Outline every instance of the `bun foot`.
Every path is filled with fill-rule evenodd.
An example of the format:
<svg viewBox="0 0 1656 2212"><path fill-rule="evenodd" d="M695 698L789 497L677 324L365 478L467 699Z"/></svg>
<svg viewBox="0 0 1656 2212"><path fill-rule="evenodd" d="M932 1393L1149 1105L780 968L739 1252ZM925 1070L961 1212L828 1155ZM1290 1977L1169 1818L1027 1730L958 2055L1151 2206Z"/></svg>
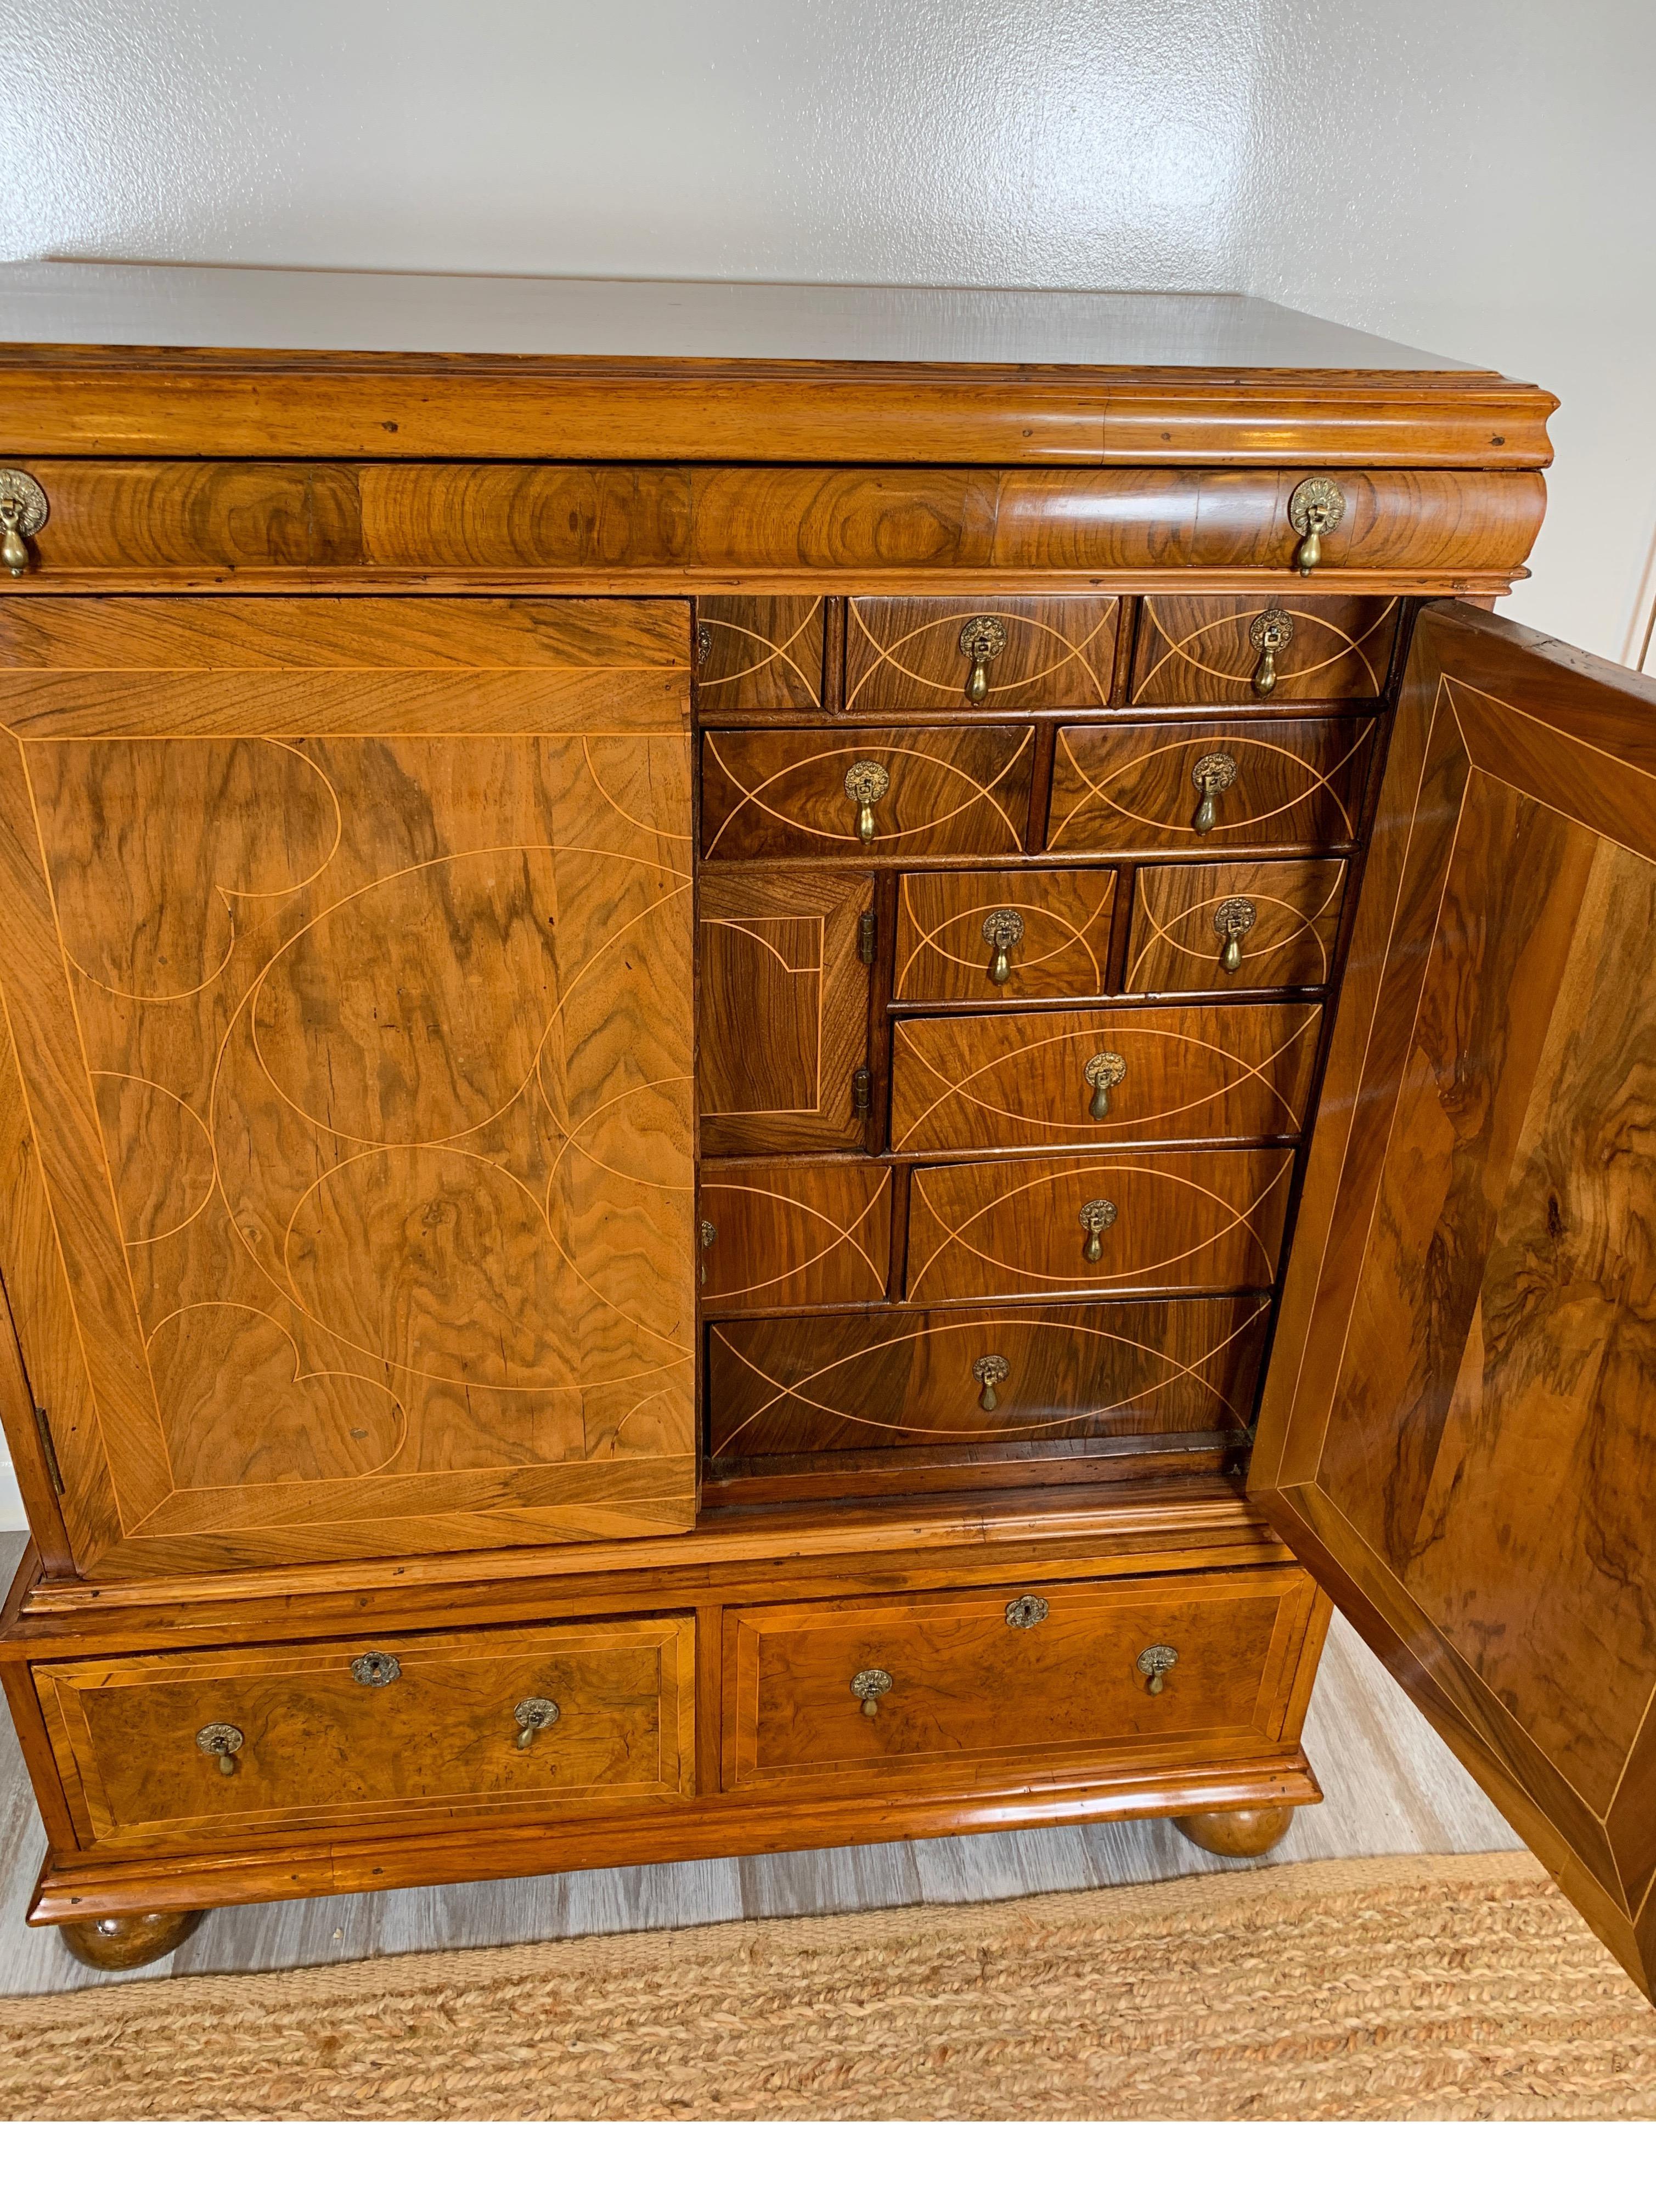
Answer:
<svg viewBox="0 0 1656 2212"><path fill-rule="evenodd" d="M66 1948L82 1963L98 1971L119 1972L143 1966L174 1951L193 1931L204 1916L201 1911L161 1911L62 1923L58 1929Z"/></svg>
<svg viewBox="0 0 1656 2212"><path fill-rule="evenodd" d="M1202 1812L1175 1818L1175 1826L1191 1842L1208 1853L1227 1857L1253 1858L1267 1853L1282 1841L1292 1826L1294 1807L1269 1806Z"/></svg>

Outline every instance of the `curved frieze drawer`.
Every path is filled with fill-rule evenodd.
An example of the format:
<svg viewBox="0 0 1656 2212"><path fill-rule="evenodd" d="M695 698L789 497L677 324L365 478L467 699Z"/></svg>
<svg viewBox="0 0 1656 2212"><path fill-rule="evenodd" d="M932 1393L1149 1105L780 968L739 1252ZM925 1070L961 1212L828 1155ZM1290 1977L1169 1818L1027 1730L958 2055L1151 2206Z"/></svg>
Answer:
<svg viewBox="0 0 1656 2212"><path fill-rule="evenodd" d="M1119 603L1114 597L950 598L851 598L846 611L844 700L846 712L937 711L972 707L1004 712L1068 708L1105 708L1110 704Z"/></svg>
<svg viewBox="0 0 1656 2212"><path fill-rule="evenodd" d="M750 1164L727 1165L712 1159L705 1164L699 1191L702 1303L708 1312L883 1301L886 1296L891 1226L892 1167L880 1163Z"/></svg>
<svg viewBox="0 0 1656 2212"><path fill-rule="evenodd" d="M1221 598L1149 595L1142 603L1134 661L1131 701L1136 706L1242 705L1274 702L1378 700L1386 687L1402 607L1398 599L1324 595Z"/></svg>
<svg viewBox="0 0 1656 2212"><path fill-rule="evenodd" d="M897 1312L715 1323L709 1336L711 1451L720 1457L917 1446L1044 1442L1086 1437L1238 1434L1251 1423L1269 1302L1257 1297L1124 1301L1105 1304Z"/></svg>
<svg viewBox="0 0 1656 2212"><path fill-rule="evenodd" d="M716 860L804 855L855 860L922 854L1018 853L1026 842L1034 740L1029 726L975 728L708 732L703 741L702 815L703 854Z"/></svg>
<svg viewBox="0 0 1656 2212"><path fill-rule="evenodd" d="M1129 994L1215 993L1227 989L1277 989L1325 987L1330 979L1346 870L1343 860L1293 860L1142 867L1135 873L1133 921L1123 989Z"/></svg>
<svg viewBox="0 0 1656 2212"><path fill-rule="evenodd" d="M1376 726L1372 720L1280 720L1082 726L1057 732L1050 813L1049 848L1058 853L1184 850L1195 855L1216 848L1345 845L1357 841Z"/></svg>
<svg viewBox="0 0 1656 2212"><path fill-rule="evenodd" d="M1321 1012L1316 1004L1272 1005L1253 1002L1217 1006L1129 1008L1098 1013L1028 1012L901 1021L896 1026L892 1076L892 1150L930 1153L1097 1144L1120 1145L1297 1136L1309 1089Z"/></svg>
<svg viewBox="0 0 1656 2212"><path fill-rule="evenodd" d="M813 597L698 596L695 608L697 712L702 718L721 712L813 709L822 704L825 600L819 593Z"/></svg>
<svg viewBox="0 0 1656 2212"><path fill-rule="evenodd" d="M1166 1290L1268 1289L1275 1277L1295 1155L1285 1148L1261 1151L1178 1152L965 1164L918 1170L913 1177L909 1221L906 1296L930 1302Z"/></svg>
<svg viewBox="0 0 1656 2212"><path fill-rule="evenodd" d="M898 889L893 998L911 1002L966 1000L1002 1003L1034 999L1094 998L1105 995L1117 888L1116 872L1109 869L940 872L903 876Z"/></svg>

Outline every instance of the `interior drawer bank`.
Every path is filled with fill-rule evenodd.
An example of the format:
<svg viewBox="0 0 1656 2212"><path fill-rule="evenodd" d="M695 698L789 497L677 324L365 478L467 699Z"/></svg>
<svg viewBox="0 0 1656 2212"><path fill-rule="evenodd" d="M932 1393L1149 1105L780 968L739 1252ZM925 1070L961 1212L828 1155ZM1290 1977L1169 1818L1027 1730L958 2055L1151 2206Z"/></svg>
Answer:
<svg viewBox="0 0 1656 2212"><path fill-rule="evenodd" d="M693 1790L694 1620L687 1616L401 1636L371 1648L361 1642L289 1644L41 1664L33 1674L58 1763L86 1844L228 1838L245 1830L393 1820L518 1816L681 1797Z"/></svg>
<svg viewBox="0 0 1656 2212"><path fill-rule="evenodd" d="M725 1788L830 1786L836 1771L850 1778L880 1770L909 1775L966 1764L994 1772L1038 1762L1044 1771L1162 1753L1176 1745L1184 1759L1263 1752L1281 1740L1293 1718L1298 1667L1317 1607L1315 1583L1300 1569L1271 1568L886 1596L728 1609L724 1616L722 1765Z"/></svg>

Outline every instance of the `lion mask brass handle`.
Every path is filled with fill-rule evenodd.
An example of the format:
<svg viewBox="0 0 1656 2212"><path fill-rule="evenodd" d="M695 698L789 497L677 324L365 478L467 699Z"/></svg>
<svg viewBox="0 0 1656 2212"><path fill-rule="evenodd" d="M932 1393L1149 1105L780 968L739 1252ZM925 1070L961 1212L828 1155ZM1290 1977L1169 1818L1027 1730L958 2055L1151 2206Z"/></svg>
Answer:
<svg viewBox="0 0 1656 2212"><path fill-rule="evenodd" d="M1302 482L1291 495L1288 509L1290 525L1298 539L1293 564L1297 572L1308 573L1322 562L1322 538L1337 528L1346 512L1346 498L1339 484L1329 477L1314 477Z"/></svg>
<svg viewBox="0 0 1656 2212"><path fill-rule="evenodd" d="M1251 677L1252 690L1261 698L1273 693L1277 681L1276 656L1291 644L1294 633L1294 623L1283 609L1270 607L1254 618L1249 628L1249 641L1259 656Z"/></svg>
<svg viewBox="0 0 1656 2212"><path fill-rule="evenodd" d="M861 1670L853 1677L849 1686L852 1695L859 1701L864 1717L876 1718L879 1712L879 1699L891 1692L893 1687L893 1678L884 1668L872 1668Z"/></svg>
<svg viewBox="0 0 1656 2212"><path fill-rule="evenodd" d="M46 494L38 481L23 471L0 469L0 562L14 580L25 575L29 565L29 539L35 536L47 520L49 507Z"/></svg>
<svg viewBox="0 0 1656 2212"><path fill-rule="evenodd" d="M1253 902L1243 896L1230 896L1221 901L1215 908L1212 921L1213 932L1224 941L1220 962L1226 976L1233 976L1239 969L1242 960L1241 940L1255 925L1257 914Z"/></svg>
<svg viewBox="0 0 1656 2212"><path fill-rule="evenodd" d="M1102 1234L1112 1226L1117 1219L1117 1209L1113 1202L1106 1199L1096 1199L1083 1203L1079 1212L1079 1223L1087 1233L1083 1258L1088 1264L1098 1263L1103 1257Z"/></svg>
<svg viewBox="0 0 1656 2212"><path fill-rule="evenodd" d="M560 1709L557 1702L544 1697L535 1696L524 1698L514 1706L513 1717L518 1727L516 1747L520 1751L529 1749L537 1735L557 1723L560 1717Z"/></svg>
<svg viewBox="0 0 1656 2212"><path fill-rule="evenodd" d="M965 686L967 702L975 707L983 704L989 691L989 663L1001 654L1006 646L1007 634L1004 624L994 616L979 616L967 619L961 630L959 641L960 653L970 659L971 665Z"/></svg>
<svg viewBox="0 0 1656 2212"><path fill-rule="evenodd" d="M1202 756L1192 768L1191 779L1202 797L1190 826L1197 835L1205 835L1216 826L1218 797L1234 782L1238 770L1234 758L1227 753L1220 752Z"/></svg>
<svg viewBox="0 0 1656 2212"><path fill-rule="evenodd" d="M1179 1655L1175 1648L1164 1644L1154 1644L1138 1654L1136 1663L1138 1669L1147 1679L1148 1693L1155 1697L1162 1692L1166 1676L1177 1662Z"/></svg>
<svg viewBox="0 0 1656 2212"><path fill-rule="evenodd" d="M1010 951L1024 939L1025 925L1022 915L1014 909L1002 908L990 912L981 927L983 941L991 947L992 954L987 970L989 981L998 987L1006 985L1010 976Z"/></svg>
<svg viewBox="0 0 1656 2212"><path fill-rule="evenodd" d="M854 763L844 775L844 790L856 807L856 833L861 842L871 843L877 835L874 807L891 787L888 770L879 762L863 760Z"/></svg>
<svg viewBox="0 0 1656 2212"><path fill-rule="evenodd" d="M216 1759L220 1772L226 1776L234 1775L236 1769L236 1756L242 1749L245 1740L243 1732L233 1723L216 1723L204 1725L195 1735L196 1747L204 1754Z"/></svg>
<svg viewBox="0 0 1656 2212"><path fill-rule="evenodd" d="M993 1412L998 1406L997 1386L1005 1382L1009 1374L1009 1364L1005 1358L998 1354L986 1354L974 1360L971 1370L972 1377L980 1386L979 1407L985 1412Z"/></svg>
<svg viewBox="0 0 1656 2212"><path fill-rule="evenodd" d="M1091 1119L1100 1120L1106 1118L1111 1111L1111 1092L1126 1076L1127 1066L1123 1054L1112 1050L1105 1050L1094 1054L1087 1063L1083 1072L1085 1079L1092 1092L1088 1110Z"/></svg>

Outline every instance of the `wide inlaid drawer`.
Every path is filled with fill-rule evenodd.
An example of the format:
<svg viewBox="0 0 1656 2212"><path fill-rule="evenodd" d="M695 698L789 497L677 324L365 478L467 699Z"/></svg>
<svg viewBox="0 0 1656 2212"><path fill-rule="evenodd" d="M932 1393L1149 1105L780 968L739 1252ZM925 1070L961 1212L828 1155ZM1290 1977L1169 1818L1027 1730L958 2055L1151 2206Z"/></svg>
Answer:
<svg viewBox="0 0 1656 2212"><path fill-rule="evenodd" d="M1357 840L1376 725L1371 720L1259 720L1178 725L1116 725L1061 729L1057 735L1050 809L1049 848L1056 853L1184 850L1195 854L1215 848L1344 845Z"/></svg>
<svg viewBox="0 0 1656 2212"><path fill-rule="evenodd" d="M253 1827L326 1826L365 1820L492 1820L684 1796L693 1789L694 1623L685 1616L294 1644L58 1662L36 1667L33 1677L76 1819L86 1843L226 1838Z"/></svg>
<svg viewBox="0 0 1656 2212"><path fill-rule="evenodd" d="M931 711L978 706L1003 712L1069 708L1105 708L1110 704L1119 605L1113 596L1044 598L852 598L847 605L843 702L847 712Z"/></svg>
<svg viewBox="0 0 1656 2212"><path fill-rule="evenodd" d="M880 1301L886 1297L890 1238L892 1170L881 1163L751 1164L728 1166L709 1160L701 1182L700 1231L703 1304L709 1311Z"/></svg>
<svg viewBox="0 0 1656 2212"><path fill-rule="evenodd" d="M1321 595L1234 598L1151 595L1142 602L1133 670L1132 700L1135 706L1245 704L1258 702L1377 700L1385 690L1403 603L1394 599Z"/></svg>
<svg viewBox="0 0 1656 2212"><path fill-rule="evenodd" d="M1321 988L1330 981L1346 871L1342 860L1288 860L1142 867L1137 872L1124 988L1129 993L1212 993L1233 988L1245 989Z"/></svg>
<svg viewBox="0 0 1656 2212"><path fill-rule="evenodd" d="M1111 1304L894 1312L715 1323L710 1336L711 1450L720 1457L944 1443L993 1443L1120 1435L1238 1433L1251 1423L1269 1304L1260 1297L1123 1301Z"/></svg>
<svg viewBox="0 0 1656 2212"><path fill-rule="evenodd" d="M734 711L809 710L822 704L825 601L820 594L812 597L698 596L696 604L697 691L699 715Z"/></svg>
<svg viewBox="0 0 1656 2212"><path fill-rule="evenodd" d="M943 872L903 876L898 890L893 997L908 1001L986 1000L1099 997L1105 992L1117 886L1116 874L1110 869Z"/></svg>
<svg viewBox="0 0 1656 2212"><path fill-rule="evenodd" d="M904 1020L896 1024L892 1069L892 1144L894 1150L926 1152L1263 1138L1298 1134L1308 1094L1320 1018L1315 1004L1267 1005L1256 1002L1216 1006L1128 1008L1097 1012L1022 1012Z"/></svg>
<svg viewBox="0 0 1656 2212"><path fill-rule="evenodd" d="M1038 1763L1044 1772L1178 1750L1184 1758L1262 1752L1280 1740L1288 1723L1297 1666L1315 1607L1315 1583L1300 1570L1287 1567L1087 1581L1010 1583L995 1588L734 1608L724 1613L722 1766L725 1788L831 1784L833 1776L971 1767L991 1774Z"/></svg>
<svg viewBox="0 0 1656 2212"><path fill-rule="evenodd" d="M1026 845L1034 736L1027 726L954 728L709 732L702 743L702 830L703 854L717 860L805 855L839 857L1015 853Z"/></svg>
<svg viewBox="0 0 1656 2212"><path fill-rule="evenodd" d="M910 1186L905 1296L931 1301L1134 1291L1268 1288L1275 1277L1294 1160L1289 1149L1124 1154L957 1164L916 1170Z"/></svg>

